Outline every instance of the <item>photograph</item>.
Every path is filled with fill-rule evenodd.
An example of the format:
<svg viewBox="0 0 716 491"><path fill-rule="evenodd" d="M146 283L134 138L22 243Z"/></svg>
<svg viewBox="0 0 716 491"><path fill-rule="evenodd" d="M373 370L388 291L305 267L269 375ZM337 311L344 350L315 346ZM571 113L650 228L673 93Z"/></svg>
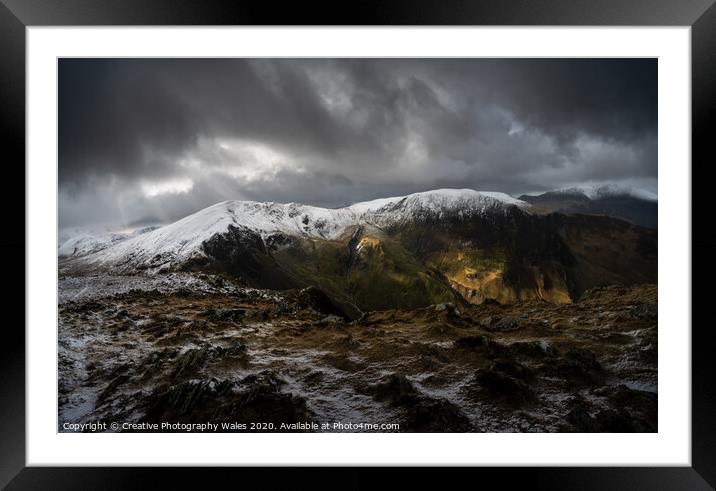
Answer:
<svg viewBox="0 0 716 491"><path fill-rule="evenodd" d="M565 433L658 433L658 58L109 58L57 57L57 431L61 433L174 432Z"/></svg>

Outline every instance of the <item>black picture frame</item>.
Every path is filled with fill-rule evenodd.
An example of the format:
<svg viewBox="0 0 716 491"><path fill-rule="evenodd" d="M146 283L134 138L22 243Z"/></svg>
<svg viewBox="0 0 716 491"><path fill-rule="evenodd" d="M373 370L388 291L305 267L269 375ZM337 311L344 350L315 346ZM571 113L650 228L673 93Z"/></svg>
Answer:
<svg viewBox="0 0 716 491"><path fill-rule="evenodd" d="M4 175L10 189L0 194L6 230L0 239L6 288L3 307L17 316L4 324L0 361L0 485L12 489L106 489L184 487L191 485L188 474L198 474L205 488L236 477L236 469L63 468L25 467L25 347L24 322L25 264L16 258L30 259L25 254L25 215L19 213L18 202L25 203L25 28L29 26L152 25L459 25L691 26L692 56L692 259L700 266L692 272L692 467L492 468L462 469L451 474L450 481L479 479L499 482L501 486L522 483L538 489L712 489L716 484L716 392L712 376L712 327L709 322L699 323L695 314L708 306L711 287L698 288L715 276L713 256L716 251L716 228L711 225L709 180L705 178L709 164L713 165L714 150L710 130L716 117L716 0L513 0L509 1L441 0L372 0L340 4L336 2L288 2L279 6L272 2L205 0L0 0L0 137ZM265 469L241 470L241 480L269 479L270 488L309 483L311 488L339 485L318 469L296 469L283 478ZM340 480L340 488L359 488L381 479L373 469L351 469ZM426 483L426 477L422 469L412 469L408 479ZM686 330L690 326L667 326Z"/></svg>

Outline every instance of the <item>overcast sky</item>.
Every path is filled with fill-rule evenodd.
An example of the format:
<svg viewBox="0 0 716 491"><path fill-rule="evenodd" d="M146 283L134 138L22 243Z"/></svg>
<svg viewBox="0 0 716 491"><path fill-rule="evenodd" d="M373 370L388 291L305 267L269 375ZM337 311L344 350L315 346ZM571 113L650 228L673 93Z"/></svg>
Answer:
<svg viewBox="0 0 716 491"><path fill-rule="evenodd" d="M578 183L614 182L632 185L656 192L657 162L657 60L472 59L60 59L59 64L59 227L108 225L129 226L174 220L217 202L230 199L307 203L332 208L357 201L446 187L518 193L554 189Z"/></svg>

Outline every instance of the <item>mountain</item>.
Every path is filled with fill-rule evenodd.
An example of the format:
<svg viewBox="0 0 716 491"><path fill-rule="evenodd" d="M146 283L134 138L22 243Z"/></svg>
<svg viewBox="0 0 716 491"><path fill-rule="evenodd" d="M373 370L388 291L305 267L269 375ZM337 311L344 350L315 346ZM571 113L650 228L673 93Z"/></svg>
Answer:
<svg viewBox="0 0 716 491"><path fill-rule="evenodd" d="M645 190L609 184L596 186L580 186L551 191L536 195L522 195L519 199L531 204L533 213L551 213L603 215L620 218L635 224L650 228L658 228L658 201L656 195Z"/></svg>
<svg viewBox="0 0 716 491"><path fill-rule="evenodd" d="M237 201L224 201L166 226L121 241L108 243L105 248L85 255L65 258L60 263L60 274L105 271L115 274L154 274L177 270L221 273L255 288L286 289L314 286L325 292L350 318L370 310L420 307L441 302L481 303L489 299L502 303L533 299L567 304L593 286L656 282L656 232L612 217L534 213L532 205L504 194L462 190L435 190L406 196L380 199L337 209L327 209L304 205Z"/></svg>
<svg viewBox="0 0 716 491"><path fill-rule="evenodd" d="M293 203L285 204L269 202L239 201L227 201L216 204L171 224L143 234L127 235L124 241L121 234L105 234L93 237L82 235L63 244L60 248L64 256L78 256L103 250L89 258L89 262L111 265L118 269L165 269L205 255L204 242L219 234L227 232L231 227L243 230L247 236L256 235L263 240L279 235L332 240L361 224L389 225L404 221L420 220L430 217L439 217L446 213L477 214L510 206L530 206L505 194L470 190L441 189L398 197L387 198L358 203L344 208L328 209Z"/></svg>
<svg viewBox="0 0 716 491"><path fill-rule="evenodd" d="M153 226L147 226L132 231L122 232L106 232L78 231L63 240L58 248L58 257L78 257L88 255L97 252L117 243L125 240L154 230L159 227Z"/></svg>

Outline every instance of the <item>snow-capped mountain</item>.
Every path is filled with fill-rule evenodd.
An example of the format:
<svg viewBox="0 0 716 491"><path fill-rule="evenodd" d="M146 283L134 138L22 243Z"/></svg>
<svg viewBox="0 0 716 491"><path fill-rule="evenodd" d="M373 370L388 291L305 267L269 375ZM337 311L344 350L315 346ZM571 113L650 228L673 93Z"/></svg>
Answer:
<svg viewBox="0 0 716 491"><path fill-rule="evenodd" d="M152 231L158 228L157 226L149 226L129 231L112 232L108 231L98 232L86 231L77 231L70 236L64 238L58 248L58 257L79 257L91 254L107 248L112 245L133 237Z"/></svg>
<svg viewBox="0 0 716 491"><path fill-rule="evenodd" d="M70 238L62 243L58 249L58 257L65 257L76 256L74 257L84 256L102 250L110 246L115 243L120 242L128 238L127 234L109 232L98 234L83 232Z"/></svg>
<svg viewBox="0 0 716 491"><path fill-rule="evenodd" d="M535 212L539 207L503 194L467 190L442 189L404 196L385 198L333 209L296 204L224 201L161 228L119 241L95 241L108 246L89 254L61 259L60 274L69 276L109 272L113 274L151 274L176 271L220 273L256 289L286 289L316 286L354 316L367 309L410 308L444 302L481 302L488 298L502 302L535 299L561 303L577 298L584 290L600 284L650 282L655 278L656 233L613 218ZM584 250L584 241L595 246Z"/></svg>
<svg viewBox="0 0 716 491"><path fill-rule="evenodd" d="M349 209L358 217L359 221L383 225L408 222L428 218L442 218L447 215L456 214L460 216L468 216L505 210L513 206L524 209L530 207L529 203L498 192L480 192L468 189L440 189L401 197L382 199L352 205Z"/></svg>
<svg viewBox="0 0 716 491"><path fill-rule="evenodd" d="M226 233L230 227L241 229L265 239L276 234L319 239L335 239L352 227L363 224L376 224L382 226L430 217L440 218L452 212L465 216L505 209L514 206L524 208L530 205L503 193L474 191L469 189L441 189L430 191L357 203L347 207L334 209L322 208L294 203L284 204L271 202L229 201L218 203L171 224L134 237L128 237L121 234L105 234L96 237L82 236L68 240L60 248L60 256L87 256L87 262L142 267L180 263L204 255L202 244L216 235Z"/></svg>
<svg viewBox="0 0 716 491"><path fill-rule="evenodd" d="M528 204L504 193L496 192L477 191L470 189L439 189L402 196L378 199L354 204L346 208L359 215L370 213L396 213L401 209L400 213L418 213L427 211L438 212L453 210L465 210L482 211L488 208L513 205L520 206L528 206Z"/></svg>
<svg viewBox="0 0 716 491"><path fill-rule="evenodd" d="M326 238L334 236L345 228L354 219L349 210L331 210L308 206L293 204L265 203L245 201L225 201L214 205L146 234L113 245L87 258L89 262L146 267L169 263L180 263L203 255L202 244L216 235L227 233L231 226L265 238L278 233Z"/></svg>

